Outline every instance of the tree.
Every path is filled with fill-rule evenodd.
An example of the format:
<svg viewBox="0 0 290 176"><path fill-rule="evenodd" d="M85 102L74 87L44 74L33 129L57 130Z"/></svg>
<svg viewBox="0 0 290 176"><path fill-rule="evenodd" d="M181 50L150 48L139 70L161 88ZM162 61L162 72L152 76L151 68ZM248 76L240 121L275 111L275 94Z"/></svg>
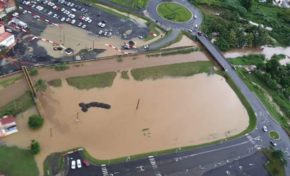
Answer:
<svg viewBox="0 0 290 176"><path fill-rule="evenodd" d="M29 118L28 124L31 129L40 129L38 128L42 127L43 123L44 123L44 119L39 115L34 114L36 115L31 115Z"/></svg>
<svg viewBox="0 0 290 176"><path fill-rule="evenodd" d="M35 141L37 140L32 140L31 142L30 149L31 153L35 155L39 153L40 151L40 147L39 142Z"/></svg>
<svg viewBox="0 0 290 176"><path fill-rule="evenodd" d="M240 0L240 2L244 8L245 7L248 11L251 7L252 5L252 0Z"/></svg>
<svg viewBox="0 0 290 176"><path fill-rule="evenodd" d="M45 81L42 79L38 79L35 84L35 88L37 92L44 92L47 88L47 86L46 81Z"/></svg>
<svg viewBox="0 0 290 176"><path fill-rule="evenodd" d="M284 152L283 152L280 150L276 150L272 152L272 156L276 159L280 160L284 166L285 165L287 164L287 160L285 158Z"/></svg>

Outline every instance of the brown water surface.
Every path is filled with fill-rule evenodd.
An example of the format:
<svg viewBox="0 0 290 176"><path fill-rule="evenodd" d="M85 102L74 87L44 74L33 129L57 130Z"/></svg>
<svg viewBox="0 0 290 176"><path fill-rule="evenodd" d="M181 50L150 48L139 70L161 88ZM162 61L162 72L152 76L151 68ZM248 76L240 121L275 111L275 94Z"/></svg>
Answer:
<svg viewBox="0 0 290 176"><path fill-rule="evenodd" d="M100 89L81 90L71 87L63 80L63 85L59 88L50 87L43 95L40 100L45 112L45 124L40 130L34 131L30 130L27 125L28 113L17 119L19 132L4 139L9 144L24 147L29 146L31 140L35 139L41 143L41 153L35 156L39 166L42 170L42 163L46 156L53 152L62 151L77 147L85 147L91 155L99 159L110 159L119 157L172 148L205 143L220 139L240 133L247 128L249 119L247 112L234 92L226 82L224 78L218 75L199 74L194 76L185 78L167 78L156 80L146 80L141 82L133 80L125 80L120 78L120 75L116 78L112 87ZM81 102L90 102L95 101L107 103L112 106L110 110L96 108L92 108L86 113L82 112L78 104ZM137 101L139 100L139 106L136 111Z"/></svg>

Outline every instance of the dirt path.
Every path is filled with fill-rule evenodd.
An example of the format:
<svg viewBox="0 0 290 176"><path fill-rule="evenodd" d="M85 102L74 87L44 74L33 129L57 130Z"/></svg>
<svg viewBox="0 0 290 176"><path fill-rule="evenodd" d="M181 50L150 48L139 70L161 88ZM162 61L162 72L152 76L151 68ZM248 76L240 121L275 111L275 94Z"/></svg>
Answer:
<svg viewBox="0 0 290 176"><path fill-rule="evenodd" d="M86 75L98 73L116 71L123 70L127 70L135 68L149 67L152 66L165 65L179 63L197 61L204 60L208 60L208 56L201 52L195 52L189 54L181 55L177 55L162 57L152 57L148 58L143 55L132 57L123 58L123 62L119 62L115 59L99 60L99 61L83 63L81 66L71 66L71 68L65 71L59 72L55 71L51 69L43 68L39 69L39 75L33 78L35 80L41 78L47 81L59 78L63 78L82 75ZM16 98L22 95L28 88L28 87L24 79L21 79L14 84L10 86L5 89L0 90L0 107L6 104Z"/></svg>

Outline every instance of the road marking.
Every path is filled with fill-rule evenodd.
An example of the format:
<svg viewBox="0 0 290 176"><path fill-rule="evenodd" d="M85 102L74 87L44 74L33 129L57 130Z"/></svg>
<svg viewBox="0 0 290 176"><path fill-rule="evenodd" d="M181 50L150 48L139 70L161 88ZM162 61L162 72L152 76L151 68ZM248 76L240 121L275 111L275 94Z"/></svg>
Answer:
<svg viewBox="0 0 290 176"><path fill-rule="evenodd" d="M246 141L239 143L235 144L220 148L215 149L202 152L198 153L185 156L179 157L174 158L176 162L181 160L184 159L191 158L189 157L194 157L200 155L207 154L213 152L219 151L227 149L238 146L246 144L250 142L251 141Z"/></svg>
<svg viewBox="0 0 290 176"><path fill-rule="evenodd" d="M158 167L156 163L156 161L154 157L155 156L148 156L148 160L149 159L151 166L152 164L153 169L157 169Z"/></svg>
<svg viewBox="0 0 290 176"><path fill-rule="evenodd" d="M101 171L102 169L103 176L109 176L109 173L107 169L105 164L102 164L101 167Z"/></svg>

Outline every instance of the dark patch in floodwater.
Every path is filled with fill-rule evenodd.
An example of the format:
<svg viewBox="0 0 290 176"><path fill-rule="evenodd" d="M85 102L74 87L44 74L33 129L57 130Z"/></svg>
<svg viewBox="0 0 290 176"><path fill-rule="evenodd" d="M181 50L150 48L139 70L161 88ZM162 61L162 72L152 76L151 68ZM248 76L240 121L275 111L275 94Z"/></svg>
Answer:
<svg viewBox="0 0 290 176"><path fill-rule="evenodd" d="M97 102L92 102L90 103L80 103L79 106L80 106L82 111L85 112L87 112L89 108L94 107L96 107L105 109L109 109L112 107L108 104Z"/></svg>

